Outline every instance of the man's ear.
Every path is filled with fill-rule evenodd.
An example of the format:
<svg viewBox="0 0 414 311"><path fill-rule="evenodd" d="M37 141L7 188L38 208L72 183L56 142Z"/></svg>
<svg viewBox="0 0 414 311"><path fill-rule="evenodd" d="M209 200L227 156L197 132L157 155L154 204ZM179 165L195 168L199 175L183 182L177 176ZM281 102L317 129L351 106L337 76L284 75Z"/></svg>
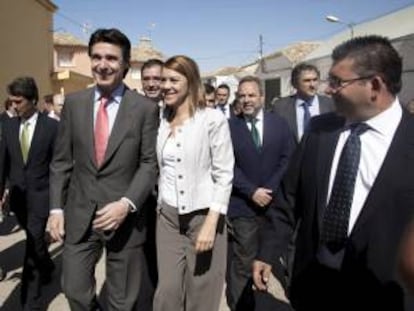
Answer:
<svg viewBox="0 0 414 311"><path fill-rule="evenodd" d="M381 77L379 76L374 76L371 81L372 89L377 92L381 90L381 89L384 85L384 83Z"/></svg>

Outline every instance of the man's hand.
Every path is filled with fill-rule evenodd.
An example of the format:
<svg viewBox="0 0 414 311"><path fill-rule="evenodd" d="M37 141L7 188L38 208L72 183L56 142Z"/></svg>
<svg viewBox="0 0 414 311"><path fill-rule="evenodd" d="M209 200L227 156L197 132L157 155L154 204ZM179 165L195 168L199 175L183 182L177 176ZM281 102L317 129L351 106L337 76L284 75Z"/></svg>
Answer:
<svg viewBox="0 0 414 311"><path fill-rule="evenodd" d="M199 253L211 250L213 248L216 235L217 223L220 215L219 212L213 211L210 210L203 223L199 232L196 240L195 249L196 253Z"/></svg>
<svg viewBox="0 0 414 311"><path fill-rule="evenodd" d="M267 290L267 284L269 280L271 274L272 266L262 261L256 260L255 259L252 266L253 272L253 280L255 285L257 289L263 291Z"/></svg>
<svg viewBox="0 0 414 311"><path fill-rule="evenodd" d="M252 197L252 199L258 206L263 207L267 206L272 200L272 190L270 189L260 187L258 188L257 188Z"/></svg>
<svg viewBox="0 0 414 311"><path fill-rule="evenodd" d="M109 231L113 231L119 228L119 227L123 222L127 216L129 212L129 206L127 202L119 200L121 201L116 201L108 204L102 208L97 211L95 215L95 219L93 221L93 229L96 230Z"/></svg>
<svg viewBox="0 0 414 311"><path fill-rule="evenodd" d="M63 212L59 212L61 213L51 213L48 219L46 230L49 234L51 238L52 242L63 242L63 238L65 234L64 229L64 217Z"/></svg>

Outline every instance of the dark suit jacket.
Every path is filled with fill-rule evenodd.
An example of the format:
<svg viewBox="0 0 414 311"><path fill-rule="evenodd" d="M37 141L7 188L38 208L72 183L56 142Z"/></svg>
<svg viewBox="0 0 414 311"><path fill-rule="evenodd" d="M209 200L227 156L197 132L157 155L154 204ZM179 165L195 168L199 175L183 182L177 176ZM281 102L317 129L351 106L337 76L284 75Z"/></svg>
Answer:
<svg viewBox="0 0 414 311"><path fill-rule="evenodd" d="M236 116L230 119L229 122L235 157L233 188L229 206L228 217L245 216L254 216L258 212L264 209L256 206L251 199L255 190L259 187L271 188L276 198L280 181L287 167L288 160L294 145L294 139L286 122L282 118L271 112L265 112L263 122L263 144L260 152L255 146L250 132L243 116Z"/></svg>
<svg viewBox="0 0 414 311"><path fill-rule="evenodd" d="M297 97L294 95L279 99L273 102L272 103L273 111L277 113L287 121L292 132L295 136L298 143L299 141L297 125L296 106L296 101ZM322 114L334 111L335 108L333 102L329 97L318 95L320 114Z"/></svg>
<svg viewBox="0 0 414 311"><path fill-rule="evenodd" d="M57 121L39 113L26 164L23 161L19 139L20 118L11 118L4 121L3 127L2 138L0 144L0 195L4 193L6 179L8 181L8 185L10 193L10 203L11 209L18 213L29 211L34 212L40 216L47 217L49 212L49 164L52 158L54 145L57 132ZM26 202L26 206L21 206L15 202Z"/></svg>
<svg viewBox="0 0 414 311"><path fill-rule="evenodd" d="M153 102L137 93L126 88L112 129L105 156L102 165L98 168L95 162L94 139L94 118L93 114L94 94L94 87L68 96L63 109L54 156L51 165L51 208L64 208L66 241L70 243L77 243L84 235L90 226L96 210L111 202L116 201L123 197L130 199L138 209L138 213L130 214L117 231L127 230L129 237L132 230L124 227L136 226L137 219L149 194L154 187L157 171L155 148L158 120L158 107ZM144 230L133 230L137 235L136 243L142 243L145 238Z"/></svg>
<svg viewBox="0 0 414 311"><path fill-rule="evenodd" d="M352 311L363 305L370 305L372 310L413 310L404 308L404 291L397 275L396 266L399 242L407 222L411 219L414 209L414 135L414 118L405 111L381 168L351 233L345 251L341 269L333 280L338 281L342 287L347 289L345 301L337 301L338 305L345 302ZM290 163L288 172L282 183L282 190L279 198L266 215L270 221L267 226L262 227L262 239L258 258L268 263L285 251L296 220L301 220L296 243L296 252L291 291L291 302L295 307L306 294L306 289L301 285L309 283L309 278L314 268L319 244L322 216L326 203L330 170L337 140L344 123L343 119L332 114L327 114L312 119L310 131L303 139ZM325 281L319 275L319 280L312 283L316 288ZM355 302L357 296L364 301Z"/></svg>

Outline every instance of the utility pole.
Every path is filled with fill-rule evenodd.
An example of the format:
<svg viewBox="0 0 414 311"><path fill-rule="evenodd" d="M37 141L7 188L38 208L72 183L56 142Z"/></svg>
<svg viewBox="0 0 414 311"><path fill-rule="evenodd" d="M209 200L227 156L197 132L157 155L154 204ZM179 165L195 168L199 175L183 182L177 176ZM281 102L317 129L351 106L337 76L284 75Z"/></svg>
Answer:
<svg viewBox="0 0 414 311"><path fill-rule="evenodd" d="M265 63L263 55L263 37L260 33L259 38L259 62L262 72L266 72Z"/></svg>

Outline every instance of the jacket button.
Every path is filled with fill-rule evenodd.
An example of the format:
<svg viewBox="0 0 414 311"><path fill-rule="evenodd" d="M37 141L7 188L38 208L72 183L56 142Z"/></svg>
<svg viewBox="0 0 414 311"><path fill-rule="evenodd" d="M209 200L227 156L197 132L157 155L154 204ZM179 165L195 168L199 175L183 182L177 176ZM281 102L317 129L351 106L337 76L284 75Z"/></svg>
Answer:
<svg viewBox="0 0 414 311"><path fill-rule="evenodd" d="M178 175L178 178L181 179L184 177L182 175Z"/></svg>
<svg viewBox="0 0 414 311"><path fill-rule="evenodd" d="M178 142L176 146L179 147L182 145L179 143Z"/></svg>
<svg viewBox="0 0 414 311"><path fill-rule="evenodd" d="M177 162L181 162L181 159L179 158L177 158Z"/></svg>
<svg viewBox="0 0 414 311"><path fill-rule="evenodd" d="M181 189L180 194L183 195L184 193L183 189L182 191Z"/></svg>
<svg viewBox="0 0 414 311"><path fill-rule="evenodd" d="M181 206L181 209L184 210L185 210L185 206Z"/></svg>

